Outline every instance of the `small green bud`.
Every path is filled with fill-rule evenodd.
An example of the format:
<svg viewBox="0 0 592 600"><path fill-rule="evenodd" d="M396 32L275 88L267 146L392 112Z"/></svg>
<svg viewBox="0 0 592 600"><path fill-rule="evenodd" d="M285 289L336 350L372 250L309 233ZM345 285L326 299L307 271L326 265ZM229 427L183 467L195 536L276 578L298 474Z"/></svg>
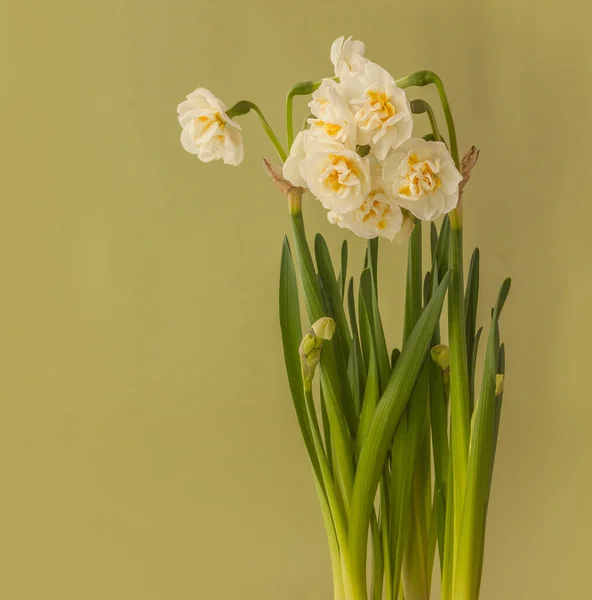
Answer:
<svg viewBox="0 0 592 600"><path fill-rule="evenodd" d="M324 340L331 340L334 334L336 325L334 320L328 317L322 317L313 324L312 329L315 335L320 338Z"/></svg>
<svg viewBox="0 0 592 600"><path fill-rule="evenodd" d="M411 110L413 114L422 114L429 111L429 105L422 99L413 99L410 103Z"/></svg>
<svg viewBox="0 0 592 600"><path fill-rule="evenodd" d="M316 338L308 332L304 337L301 343L300 350L300 355L308 356L315 348L316 342Z"/></svg>
<svg viewBox="0 0 592 600"><path fill-rule="evenodd" d="M431 349L431 356L433 361L444 371L448 371L450 367L450 360L449 347L443 344L439 344Z"/></svg>
<svg viewBox="0 0 592 600"><path fill-rule="evenodd" d="M335 329L335 324L334 320L328 317L323 317L314 323L311 329L302 339L299 349L303 379L305 386L311 386L316 368L320 360L324 341L332 339Z"/></svg>
<svg viewBox="0 0 592 600"><path fill-rule="evenodd" d="M320 360L322 348L323 339L315 336L313 331L311 329L311 332L306 334L302 340L299 349L301 363L302 375L305 386L311 386L316 368Z"/></svg>
<svg viewBox="0 0 592 600"><path fill-rule="evenodd" d="M227 115L229 119L233 119L234 117L239 116L245 115L249 113L253 106L251 102L243 100L236 103L231 108L226 111L226 115Z"/></svg>
<svg viewBox="0 0 592 600"><path fill-rule="evenodd" d="M290 93L292 95L308 95L313 93L319 87L318 83L311 81L306 81L295 85L292 89Z"/></svg>
<svg viewBox="0 0 592 600"><path fill-rule="evenodd" d="M495 396L498 396L502 394L504 389L504 375L502 374L496 374L496 381Z"/></svg>

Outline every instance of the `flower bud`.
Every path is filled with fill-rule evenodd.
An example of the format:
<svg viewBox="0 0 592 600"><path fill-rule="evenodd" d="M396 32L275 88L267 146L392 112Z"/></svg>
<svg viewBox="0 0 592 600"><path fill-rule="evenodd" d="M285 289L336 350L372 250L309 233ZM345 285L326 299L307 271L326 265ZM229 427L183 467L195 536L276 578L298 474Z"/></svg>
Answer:
<svg viewBox="0 0 592 600"><path fill-rule="evenodd" d="M316 368L320 360L322 347L323 343L323 339L314 335L311 329L311 332L307 333L302 340L299 348L299 352L301 360L302 375L305 386L310 386L312 382Z"/></svg>
<svg viewBox="0 0 592 600"><path fill-rule="evenodd" d="M325 340L331 340L334 334L336 325L334 319L327 317L322 317L313 324L312 329L315 335Z"/></svg>
<svg viewBox="0 0 592 600"><path fill-rule="evenodd" d="M435 346L431 349L431 356L433 361L444 371L448 371L450 367L450 361L449 346L442 344Z"/></svg>
<svg viewBox="0 0 592 600"><path fill-rule="evenodd" d="M503 393L504 385L504 374L496 374L496 381L495 396L499 396Z"/></svg>
<svg viewBox="0 0 592 600"><path fill-rule="evenodd" d="M242 116L248 114L252 108L252 103L248 101L243 100L236 103L229 109L225 112L229 118L233 118L237 116Z"/></svg>
<svg viewBox="0 0 592 600"><path fill-rule="evenodd" d="M294 95L308 95L313 93L319 86L320 82L306 81L295 85L289 94Z"/></svg>
<svg viewBox="0 0 592 600"><path fill-rule="evenodd" d="M305 386L310 386L312 382L316 368L321 358L321 353L324 341L332 339L335 329L335 324L334 320L328 317L323 317L314 323L311 329L303 338L300 345L299 350L301 361L302 375Z"/></svg>

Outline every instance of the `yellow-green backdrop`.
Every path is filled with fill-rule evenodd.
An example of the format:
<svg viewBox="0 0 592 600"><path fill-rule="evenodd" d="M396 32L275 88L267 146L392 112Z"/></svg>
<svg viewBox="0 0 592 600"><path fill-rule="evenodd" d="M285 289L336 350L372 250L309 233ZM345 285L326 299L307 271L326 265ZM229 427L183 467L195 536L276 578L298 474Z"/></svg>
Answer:
<svg viewBox="0 0 592 600"><path fill-rule="evenodd" d="M0 149L0 597L7 600L234 600L328 600L331 580L322 524L283 373L276 304L279 251L288 222L285 204L260 169L261 156L273 153L254 116L242 119L247 155L241 168L202 164L181 149L175 107L195 86L209 87L229 103L245 98L258 102L278 129L282 128L284 95L293 83L330 74L329 45L339 35L352 33L367 43L369 56L399 76L427 67L439 73L447 85L463 148L476 143L483 152L466 196L466 244L481 246L483 271L481 323L503 277L510 274L515 282L502 324L509 362L502 427L489 522L483 600L589 598L591 421L590 356L592 288L590 275L592 48L589 37L590 3L580 0L530 2L526 0L377 2L148 0L56 1L4 0L0 12L1 80ZM381 278L387 331L393 344L399 339L405 248L385 243ZM343 235L308 198L305 207L309 231L322 230L334 251ZM364 244L350 237L358 263Z"/></svg>

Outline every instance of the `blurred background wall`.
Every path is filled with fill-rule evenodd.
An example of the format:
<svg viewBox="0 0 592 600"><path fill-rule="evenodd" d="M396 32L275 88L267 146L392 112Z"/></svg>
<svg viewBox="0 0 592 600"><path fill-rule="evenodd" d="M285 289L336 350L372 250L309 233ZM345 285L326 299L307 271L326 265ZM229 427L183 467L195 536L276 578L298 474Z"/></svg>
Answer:
<svg viewBox="0 0 592 600"><path fill-rule="evenodd" d="M466 245L482 250L482 323L505 275L515 281L502 326L510 363L489 524L482 599L550 600L589 597L591 406L589 389L592 282L590 269L592 49L589 39L590 4L582 0L473 2L469 0L392 2L300 2L172 0L34 1L5 0L0 8L1 111L0 120L0 596L8 600L155 600L186 599L328 600L332 591L328 555L315 494L285 381L277 320L277 285L280 245L289 226L285 203L261 171L260 159L274 154L253 115L242 119L247 155L241 168L202 164L181 149L175 107L196 86L209 87L230 104L241 98L258 102L277 129L282 131L284 94L295 82L330 75L329 46L337 36L351 33L366 42L369 56L399 77L417 69L431 68L444 78L456 118L461 150L474 143L483 151L466 195ZM405 247L384 245L382 266L383 306L390 343L400 340ZM324 212L308 197L305 207L309 232L322 231L335 252L343 233L326 222ZM360 261L364 243L351 237L353 264ZM423 96L437 104L433 90Z"/></svg>

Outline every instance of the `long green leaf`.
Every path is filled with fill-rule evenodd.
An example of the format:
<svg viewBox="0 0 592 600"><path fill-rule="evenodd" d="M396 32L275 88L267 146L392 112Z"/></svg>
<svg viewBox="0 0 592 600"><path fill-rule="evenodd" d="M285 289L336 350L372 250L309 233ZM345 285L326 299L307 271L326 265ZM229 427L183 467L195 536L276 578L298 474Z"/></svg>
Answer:
<svg viewBox="0 0 592 600"><path fill-rule="evenodd" d="M392 569L393 589L398 590L401 586L401 574L403 555L401 548L405 549L408 530L408 516L403 514L403 506L409 504L404 502L404 498L409 498L411 480L406 476L407 468L406 463L410 460L407 453L408 445L408 412L404 411L400 419L393 438L390 454L391 469L389 518L390 522L390 544L392 551ZM406 518L406 522L402 522L401 518Z"/></svg>
<svg viewBox="0 0 592 600"><path fill-rule="evenodd" d="M341 266L339 274L337 280L340 293L343 301L345 293L345 284L347 276L348 252L348 247L347 240L343 240L341 248Z"/></svg>
<svg viewBox="0 0 592 600"><path fill-rule="evenodd" d="M444 551L444 560L441 569L442 573L441 592L441 600L454 600L452 593L453 578L454 572L454 546L456 542L454 530L454 493L452 461L449 459L448 476L448 484L446 497L445 516Z"/></svg>
<svg viewBox="0 0 592 600"><path fill-rule="evenodd" d="M388 349L379 308L378 293L378 255L379 245L378 237L368 242L368 254L370 257L370 268L372 280L372 328L374 336L374 342L378 360L379 370L383 384L383 390L389 378L391 367L389 360Z"/></svg>
<svg viewBox="0 0 592 600"><path fill-rule="evenodd" d="M448 261L449 255L450 229L451 230L449 218L447 214L444 218L438 237L435 253L435 258L439 272L441 276L447 272L449 267Z"/></svg>
<svg viewBox="0 0 592 600"><path fill-rule="evenodd" d="M443 498L443 493L441 489L435 489L434 496L429 524L428 539L428 551L426 557L426 571L428 575L428 588L431 588L431 583L435 556L436 544L444 545L444 532L445 504Z"/></svg>
<svg viewBox="0 0 592 600"><path fill-rule="evenodd" d="M367 365L362 354L360 343L360 335L358 327L358 323L356 315L356 311L354 295L354 281L352 276L349 281L347 293L347 302L349 315L350 325L353 337L352 342L352 346L355 346L355 353L359 358L360 372L364 380L366 380L364 376L366 371Z"/></svg>
<svg viewBox="0 0 592 600"><path fill-rule="evenodd" d="M328 315L334 317L336 324L336 333L333 339L333 344L335 359L334 364L338 394L338 398L350 430L355 433L357 426L357 413L352 390L349 385L348 370L348 363L351 346L351 336L344 310L342 299L335 276L329 251L325 239L318 233L315 237L315 254L320 277L322 282L322 286L328 297L329 311ZM326 357L323 362L327 363Z"/></svg>
<svg viewBox="0 0 592 600"><path fill-rule="evenodd" d="M495 397L494 429L492 443L492 450L491 471L489 485L485 507L483 521L483 532L482 539L483 545L481 549L481 563L479 567L479 577L477 589L480 589L483 567L485 544L487 524L487 516L491 492L495 460L501 415L503 395L503 391ZM505 376L505 350L504 343L500 345L497 373Z"/></svg>
<svg viewBox="0 0 592 600"><path fill-rule="evenodd" d="M334 466L333 475L342 499L347 516L349 512L354 478L354 470L353 466L354 450L351 434L341 409L338 397L338 387L336 383L331 377L329 371L323 367L323 362L321 358L321 388L326 405L329 424L332 457ZM326 344L323 349L323 356L331 348L331 344Z"/></svg>
<svg viewBox="0 0 592 600"><path fill-rule="evenodd" d="M368 263L368 267L371 271L374 285L377 292L378 288L378 256L379 238L374 238L369 240L368 241L367 249Z"/></svg>
<svg viewBox="0 0 592 600"><path fill-rule="evenodd" d="M497 446L503 398L503 389L500 394L496 396L495 403L494 428L493 439L492 465L491 468L492 473L491 478L493 475L493 470ZM499 354L497 373L505 377L505 348L504 344L501 344Z"/></svg>
<svg viewBox="0 0 592 600"><path fill-rule="evenodd" d="M356 418L359 418L362 407L362 395L365 385L365 379L363 376L359 346L356 338L353 339L348 364L348 377L351 389Z"/></svg>
<svg viewBox="0 0 592 600"><path fill-rule="evenodd" d="M371 529L373 556L373 566L372 564L373 573L372 588L370 597L374 600L382 600L383 596L384 559L382 549L381 531L375 514L373 512L371 522Z"/></svg>
<svg viewBox="0 0 592 600"><path fill-rule="evenodd" d="M331 466L333 465L332 454L332 446L331 441L330 426L326 403L324 398L322 385L320 387L320 401L321 417L323 432L323 436L325 451L329 465Z"/></svg>
<svg viewBox="0 0 592 600"><path fill-rule="evenodd" d="M299 347L302 337L297 285L295 272L288 240L284 239L281 258L279 298L279 311L284 357L289 384L298 421L304 442L315 474L323 490L322 477L319 463L313 441L312 434L306 408L301 376L301 369L299 351Z"/></svg>
<svg viewBox="0 0 592 600"><path fill-rule="evenodd" d="M371 327L371 323L372 307L369 298L364 298L362 285L360 279L360 284L358 292L358 314L360 337L361 351L364 364L367 368L370 358L370 350L373 345L373 339ZM368 269L364 269L363 274Z"/></svg>
<svg viewBox="0 0 592 600"><path fill-rule="evenodd" d="M319 233L315 237L315 253L318 269L330 302L337 329L339 345L343 346L343 356L346 362L349 355L351 344L351 336L344 310L342 296L334 272L328 247L323 237Z"/></svg>
<svg viewBox="0 0 592 600"><path fill-rule="evenodd" d="M436 257L436 253L438 241L438 233L437 228L434 222L430 222L430 252L431 262L433 263Z"/></svg>
<svg viewBox="0 0 592 600"><path fill-rule="evenodd" d="M304 293L305 304L310 322L313 323L317 320L325 315L319 283L306 237L303 218L301 213L292 214L292 220L297 262Z"/></svg>
<svg viewBox="0 0 592 600"><path fill-rule="evenodd" d="M354 290L354 281L352 276L349 281L347 293L347 300L350 323L351 329L353 336L360 340L360 333L359 335L356 313Z"/></svg>
<svg viewBox="0 0 592 600"><path fill-rule="evenodd" d="M448 484L449 451L448 438L448 414L447 409L448 405L442 370L434 361L430 361L429 372L429 395L430 417L434 466L434 481L435 489L441 491L441 501L445 506ZM438 545L441 568L444 563L444 514L440 514L441 526L438 531ZM438 282L438 267L434 263L431 294ZM434 347L440 343L439 327L437 326L430 346Z"/></svg>
<svg viewBox="0 0 592 600"><path fill-rule="evenodd" d="M467 355L469 362L469 380L473 379L474 373L472 368L473 346L475 339L477 313L479 290L479 264L480 260L479 249L475 248L472 255L470 263L467 281L465 301L466 339ZM472 414L474 403L474 396L470 388L470 409Z"/></svg>
<svg viewBox="0 0 592 600"><path fill-rule="evenodd" d="M407 439L403 469L399 476L402 493L399 520L399 531L395 556L395 569L394 573L395 589L397 588L399 571L404 559L405 565L402 574L406 597L418 598L427 597L427 578L425 570L427 545L427 526L425 522L423 499L417 484L424 479L418 468L427 407L429 357L425 357L423 366L415 385L407 407Z"/></svg>
<svg viewBox="0 0 592 600"><path fill-rule="evenodd" d="M327 344L323 349L320 366L321 374L321 384L330 426L333 461L337 467L334 471L334 476L347 512L348 511L353 484L353 451L352 432L355 432L356 425L351 403L347 402L348 394L351 396L346 372L344 377L340 378L333 344ZM309 247L306 239L302 214L299 212L292 215L297 260L309 318L312 323L325 316L318 281Z"/></svg>
<svg viewBox="0 0 592 600"><path fill-rule="evenodd" d="M367 315L370 328L371 343L375 352L379 370L381 386L381 390L385 389L389 379L391 370L389 360L388 351L377 303L376 290L372 273L370 269L365 269L362 273L360 280L360 289L362 293L364 308Z"/></svg>
<svg viewBox="0 0 592 600"><path fill-rule="evenodd" d="M480 327L477 332L474 339L472 346L471 355L469 356L470 360L469 367L469 388L471 403L471 414L474 409L475 384L476 366L481 336L483 331L483 327Z"/></svg>
<svg viewBox="0 0 592 600"><path fill-rule="evenodd" d="M406 340L418 320L421 313L422 305L422 228L421 221L417 221L409 239L409 245L406 290L404 334L403 339Z"/></svg>
<svg viewBox="0 0 592 600"><path fill-rule="evenodd" d="M361 449L370 429L373 417L379 400L380 390L380 386L377 362L374 350L371 350L369 370L367 376L367 380L362 408L356 440L356 457L360 457Z"/></svg>
<svg viewBox="0 0 592 600"><path fill-rule="evenodd" d="M499 339L497 325L501 312L509 291L511 282L508 278L502 284L494 310L490 329L480 398L475 410L473 421L467 475L467 486L462 517L462 523L457 553L453 589L454 600L472 600L478 597L482 565L483 539L485 528L485 514L490 489L495 413L495 399L496 377L499 361Z"/></svg>
<svg viewBox="0 0 592 600"><path fill-rule="evenodd" d="M369 523L374 498L385 460L395 431L400 418L406 406L424 361L435 328L439 318L449 281L447 273L431 300L422 313L414 329L411 333L393 371L387 387L380 400L368 435L362 449L355 480L352 498L350 524L350 556L352 581L356 600L366 600L366 546Z"/></svg>
<svg viewBox="0 0 592 600"><path fill-rule="evenodd" d="M429 356L425 361L407 406L407 442L405 450L406 458L402 472L398 474L398 484L403 491L400 499L399 530L395 552L394 571L395 590L398 585L401 566L403 564L403 580L406 597L425 597L427 593L427 577L425 572L427 543L427 527L423 496L419 488L424 481L429 478L429 473L422 473L420 459L426 419L426 410L428 401L429 367ZM405 312L404 344L417 322L422 310L423 293L422 268L422 223L417 222L409 240Z"/></svg>

